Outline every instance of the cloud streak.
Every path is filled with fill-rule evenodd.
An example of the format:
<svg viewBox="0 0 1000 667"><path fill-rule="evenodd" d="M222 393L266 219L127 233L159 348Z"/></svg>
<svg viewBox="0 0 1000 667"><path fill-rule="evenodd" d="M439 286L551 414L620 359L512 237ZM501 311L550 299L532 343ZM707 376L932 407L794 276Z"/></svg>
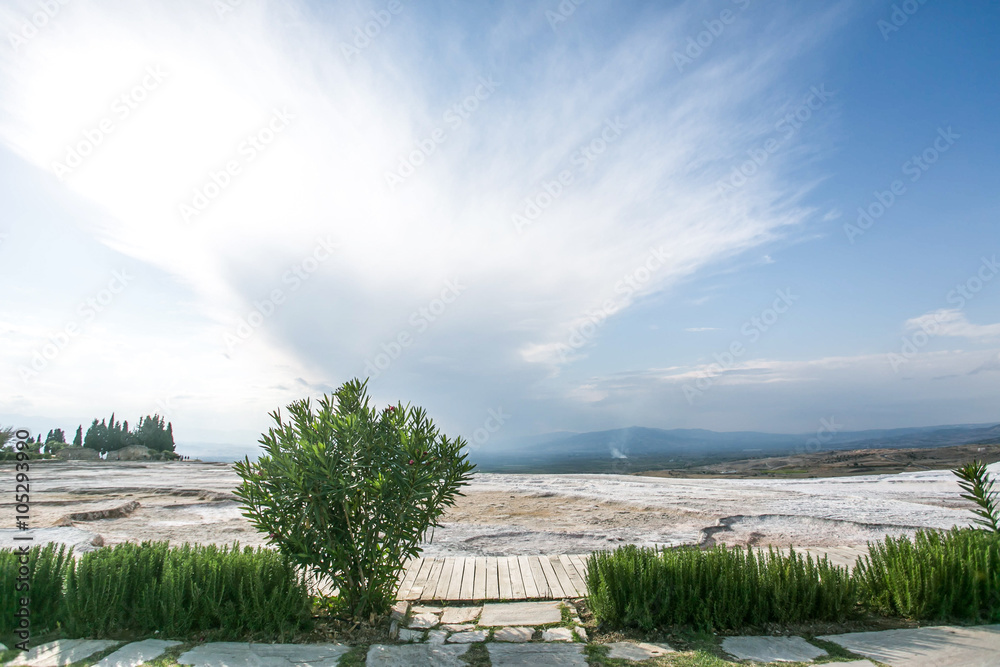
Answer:
<svg viewBox="0 0 1000 667"><path fill-rule="evenodd" d="M324 387L363 372L367 361L412 326L409 315L435 298L447 280L460 279L468 289L380 375L375 388L387 394L422 395L461 428L476 426L483 409L515 394L568 398L579 390L557 384L567 360L550 354L600 305L614 300L613 318L705 269L794 232L813 212L801 202L813 184L793 177L797 152L789 149L761 166L752 184L719 198L717 185L773 127L765 105L800 98L812 84L788 75L792 62L836 26L840 10L806 16L779 9L765 21L748 10L695 62L678 73L670 54L702 16L695 5L624 18L613 34L601 29L612 9L583 7L553 32L540 6L505 6L461 27L407 6L350 60L341 53L370 8L244 2L220 18L206 2L141 2L125 8L105 2L76 0L22 50L0 54L0 141L29 165L47 172L154 67L164 81L103 136L99 148L63 179L64 196L89 202L102 214L80 223L107 247L176 281L186 295L184 318L160 332L133 325L129 350L162 346L180 372L192 382L179 405L205 400L221 413L243 398L257 405L294 398L300 387L279 377L306 377L309 387ZM282 284L282 275L330 234L340 247L235 354L224 341L247 313ZM521 234L511 220L565 171L573 177ZM661 246L671 258L623 297L616 287ZM13 26L32 3L14 3L0 18ZM597 330L570 360L583 359L602 339ZM28 389L20 397L27 409L42 404L43 392ZM413 171L390 188L385 174L399 172L402 161ZM110 335L87 344L108 351L123 342ZM135 389L149 402L158 395L152 381ZM613 142L605 135L609 122L621 128Z"/></svg>

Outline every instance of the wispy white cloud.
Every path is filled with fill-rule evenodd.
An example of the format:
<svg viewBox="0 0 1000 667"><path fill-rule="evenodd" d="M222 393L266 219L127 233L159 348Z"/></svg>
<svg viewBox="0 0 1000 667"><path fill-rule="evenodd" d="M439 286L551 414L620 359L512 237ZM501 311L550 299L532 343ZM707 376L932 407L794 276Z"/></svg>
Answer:
<svg viewBox="0 0 1000 667"><path fill-rule="evenodd" d="M630 25L612 39L582 7L573 18L581 33L602 38L599 50L567 35L571 22L554 34L538 9L507 5L492 26L468 26L488 36L486 43L461 39L422 20L418 8L408 6L358 58L348 63L339 49L365 12L346 6L325 7L322 15L303 3L244 3L221 19L209 3L148 1L124 7L90 0L74 0L31 43L0 55L0 141L30 165L51 173L110 116L115 126L60 186L105 214L87 227L108 247L170 276L190 293L189 321L156 331L136 325L126 342L111 334L91 337L95 355L162 349L165 376L187 370L190 400L224 412L233 406L214 396L258 394L256 405L287 395L264 388L282 384L248 378L307 377L318 385L356 374L403 333L412 336L379 383L388 392L416 386L459 415L553 375L566 361L558 348L591 311L614 300L616 317L640 299L670 287L706 267L782 237L812 214L801 202L813 184L795 178L793 150L762 167L751 186L720 199L716 184L774 124L760 106L798 97L811 84L787 75L792 64L839 20L839 10L811 16L775 11L765 22L748 14L695 65L679 75L669 55L699 15L691 4ZM263 297L284 286L281 276L327 234L334 234L344 251L318 269L248 344L226 359L224 337ZM411 318L455 278L469 288L423 331ZM626 294L619 288L623 276L633 275L652 247L665 246L672 259ZM114 103L142 85L149 68L160 68L164 79L120 118ZM551 202L519 233L513 217L545 193ZM36 7L31 1L7 4L0 19L11 26ZM399 171L401 162L420 163L394 190L387 185L386 172ZM458 124L447 112L476 94L479 100ZM108 367L100 394L121 383L125 369ZM39 406L51 386L19 393L25 404ZM279 133L270 123L277 112L290 119ZM88 366L80 361L77 387L85 386ZM4 365L19 364L21 356L3 352ZM496 81L488 97L479 89L484 79ZM622 128L612 142L605 133L610 123ZM598 399L603 388L576 394ZM553 196L562 172L571 176Z"/></svg>
<svg viewBox="0 0 1000 667"><path fill-rule="evenodd" d="M995 408L990 408L995 380L987 371L1000 370L996 349L983 364L983 352L955 351L925 352L913 358L903 374L896 374L882 354L828 357L800 360L748 359L724 367L717 363L647 369L585 378L572 396L588 419L597 424L611 419L623 427L633 423L621 415L649 415L658 410L660 421L646 419L641 425L669 427L706 427L721 430L751 429L774 432L776 420L786 425L785 432L807 431L810 421L833 414L854 424L866 425L897 405L919 406L921 416L912 423L926 424L982 422L984 414L996 415ZM711 378L711 386L692 403L685 397L684 386L693 386L701 378ZM895 401L887 406L884 397L891 394ZM950 396L946 401L941 398L942 390Z"/></svg>
<svg viewBox="0 0 1000 667"><path fill-rule="evenodd" d="M932 335L943 336L960 337L972 339L991 339L1000 337L1000 323L983 325L970 323L964 312L957 309L940 309L905 321L905 328L909 331L924 330Z"/></svg>

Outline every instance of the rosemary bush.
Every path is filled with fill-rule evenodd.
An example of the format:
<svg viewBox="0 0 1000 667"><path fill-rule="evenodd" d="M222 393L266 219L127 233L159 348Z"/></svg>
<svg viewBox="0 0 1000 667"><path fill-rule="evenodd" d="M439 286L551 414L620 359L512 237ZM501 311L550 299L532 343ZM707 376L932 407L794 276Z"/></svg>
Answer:
<svg viewBox="0 0 1000 667"><path fill-rule="evenodd" d="M884 542L869 544L869 555L860 559L855 571L863 592L863 599L867 606L878 613L923 620L960 620L990 622L1000 621L1000 536L988 531L956 528L948 532L919 531L912 541L906 537L886 538Z"/></svg>
<svg viewBox="0 0 1000 667"><path fill-rule="evenodd" d="M235 493L243 502L244 514L282 553L318 575L328 577L339 590L338 606L353 618L369 620L387 611L392 603L398 576L407 559L420 553L420 541L468 482L473 466L462 451L465 441L442 436L422 409L400 405L377 410L370 406L365 383L355 379L344 384L331 396L323 396L314 412L308 399L289 405L290 422L284 423L279 412L271 413L276 423L260 441L265 451L255 464L246 459L234 466L242 480Z"/></svg>
<svg viewBox="0 0 1000 667"><path fill-rule="evenodd" d="M834 566L825 559L817 561L793 552L787 556L771 549L766 553L718 546L704 551L694 548L658 550L629 545L615 550L595 553L590 557L587 579L590 606L598 620L614 627L635 627L646 629L671 625L691 626L705 630L733 630L769 623L792 623L812 621L841 621L855 613L859 591L846 568Z"/></svg>
<svg viewBox="0 0 1000 667"><path fill-rule="evenodd" d="M34 547L29 551L28 562L30 588L28 592L18 591L20 562L18 551L11 549L0 549L0 634L6 637L16 629L18 620L14 615L19 607L19 599L26 596L30 598L31 626L32 633L55 629L61 618L65 571L71 564L71 550L66 550L65 545L49 544Z"/></svg>
<svg viewBox="0 0 1000 667"><path fill-rule="evenodd" d="M65 599L65 625L70 636L110 637L125 632L148 634L159 631L161 637L180 637L199 632L217 639L288 639L311 624L311 601L304 579L287 558L269 549L191 545L171 547L165 542L145 542L141 544L125 543L83 554L67 571Z"/></svg>

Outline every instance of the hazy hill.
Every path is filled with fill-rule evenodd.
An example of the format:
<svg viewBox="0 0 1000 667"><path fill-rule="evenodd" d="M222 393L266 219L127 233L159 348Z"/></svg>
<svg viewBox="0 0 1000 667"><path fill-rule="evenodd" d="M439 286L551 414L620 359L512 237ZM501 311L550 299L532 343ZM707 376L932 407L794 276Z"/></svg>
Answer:
<svg viewBox="0 0 1000 667"><path fill-rule="evenodd" d="M798 454L824 450L930 448L985 442L1000 441L1000 424L973 424L831 433L823 435L820 442L816 442L817 434L771 434L751 431L719 432L701 429L661 429L638 427L574 434L558 433L526 438L472 452L471 457L482 471L511 472L602 472L621 471L624 466L636 470L658 466L681 468L730 459Z"/></svg>

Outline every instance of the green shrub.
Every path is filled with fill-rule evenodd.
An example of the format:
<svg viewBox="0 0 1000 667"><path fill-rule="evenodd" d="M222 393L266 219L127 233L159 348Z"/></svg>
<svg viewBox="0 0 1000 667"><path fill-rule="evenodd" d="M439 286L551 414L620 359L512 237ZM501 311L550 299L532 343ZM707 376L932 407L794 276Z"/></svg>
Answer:
<svg viewBox="0 0 1000 667"><path fill-rule="evenodd" d="M32 634L56 628L61 616L65 572L71 564L71 550L67 551L64 545L50 543L43 546L35 546L30 550L28 559L30 592L17 591L20 564L17 550L7 548L0 550L0 634L6 637L16 629L18 619L14 615L20 606L19 601L22 596L30 597L30 620Z"/></svg>
<svg viewBox="0 0 1000 667"><path fill-rule="evenodd" d="M998 494L994 487L994 480L990 479L985 462L974 461L957 469L952 472L959 477L959 486L965 492L961 497L974 503L978 506L971 510L977 517L973 523L984 529L1000 534L1000 507L998 507Z"/></svg>
<svg viewBox="0 0 1000 667"><path fill-rule="evenodd" d="M268 638L287 639L309 626L311 619L311 601L304 579L287 558L269 549L188 545L173 549L165 542L139 544L125 543L83 554L67 573L65 600L66 629L71 636L109 637L124 632L148 634L158 631L164 636L184 636L194 633L204 633L218 639Z"/></svg>
<svg viewBox="0 0 1000 667"><path fill-rule="evenodd" d="M912 542L908 537L886 538L884 542L869 544L869 555L859 560L855 573L863 592L862 599L871 609L879 613L923 620L960 620L994 622L1000 621L1000 536L988 531L956 528L948 532L919 531Z"/></svg>
<svg viewBox="0 0 1000 667"><path fill-rule="evenodd" d="M825 559L817 561L793 552L787 556L772 550L765 553L749 549L728 549L722 546L703 551L695 548L657 550L629 545L610 552L597 552L590 557L587 579L590 606L598 620L615 627L638 627L644 629L670 625L692 626L699 629L731 630L764 624L815 621L841 621L855 613L858 593L847 569L832 565Z"/></svg>
<svg viewBox="0 0 1000 667"><path fill-rule="evenodd" d="M318 410L313 412L308 399L289 405L290 423L283 423L279 411L271 414L278 425L260 440L266 452L254 463L242 461L234 466L243 481L234 493L244 502L244 515L286 555L321 576L328 577L339 590L340 607L356 618L369 619L388 610L393 600L398 575L407 559L420 553L420 541L469 480L473 466L461 450L465 444L461 437L451 440L441 435L422 409L397 405L378 411L370 407L365 384L355 378L319 401Z"/></svg>

